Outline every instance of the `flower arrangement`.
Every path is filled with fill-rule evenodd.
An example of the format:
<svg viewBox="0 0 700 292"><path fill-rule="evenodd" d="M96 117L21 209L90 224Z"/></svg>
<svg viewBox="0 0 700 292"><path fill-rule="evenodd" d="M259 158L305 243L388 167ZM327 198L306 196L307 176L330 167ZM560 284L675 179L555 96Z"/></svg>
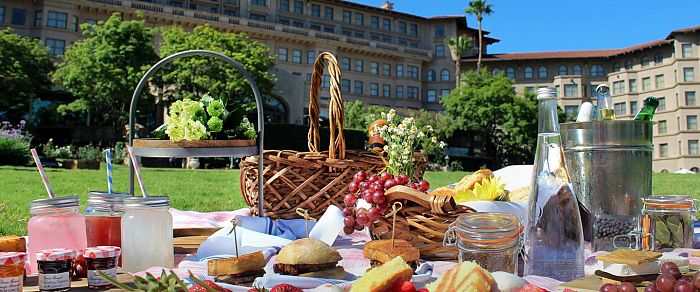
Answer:
<svg viewBox="0 0 700 292"><path fill-rule="evenodd" d="M394 175L407 174L409 178L413 178L414 168L414 160L413 153L416 151L422 151L426 153L430 153L444 148L446 144L433 135L434 131L432 127L428 125L421 129L417 124L413 117L402 118L397 115L395 110L391 109L388 113L382 113L381 117L387 121L387 125L378 126L374 129L375 133L379 133L386 143L383 149L388 155L387 167L388 171Z"/></svg>

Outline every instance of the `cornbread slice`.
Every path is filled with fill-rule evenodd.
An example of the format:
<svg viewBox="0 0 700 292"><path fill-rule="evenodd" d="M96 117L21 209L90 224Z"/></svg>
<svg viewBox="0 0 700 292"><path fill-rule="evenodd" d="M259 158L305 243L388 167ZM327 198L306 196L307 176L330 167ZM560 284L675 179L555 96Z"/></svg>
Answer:
<svg viewBox="0 0 700 292"><path fill-rule="evenodd" d="M389 291L397 284L411 279L413 273L411 267L400 257L395 257L394 259L380 266L370 270L362 277L353 283L350 292L378 292ZM443 291L441 290L430 290L433 291Z"/></svg>
<svg viewBox="0 0 700 292"><path fill-rule="evenodd" d="M243 255L238 257L208 260L208 276L218 276L242 274L248 272L260 269L262 269L266 264L264 256L262 252L258 251L253 253Z"/></svg>
<svg viewBox="0 0 700 292"><path fill-rule="evenodd" d="M600 261L608 262L631 265L639 265L643 263L649 262L661 257L663 254L658 252L646 251L633 250L627 249L619 249L600 256L596 256L596 259Z"/></svg>
<svg viewBox="0 0 700 292"><path fill-rule="evenodd" d="M426 287L431 291L450 291L473 292L487 292L496 286L495 281L491 274L474 262L466 261L459 264L455 267L449 270L432 283Z"/></svg>
<svg viewBox="0 0 700 292"><path fill-rule="evenodd" d="M14 236L0 236L0 252L26 252L26 242L24 237Z"/></svg>

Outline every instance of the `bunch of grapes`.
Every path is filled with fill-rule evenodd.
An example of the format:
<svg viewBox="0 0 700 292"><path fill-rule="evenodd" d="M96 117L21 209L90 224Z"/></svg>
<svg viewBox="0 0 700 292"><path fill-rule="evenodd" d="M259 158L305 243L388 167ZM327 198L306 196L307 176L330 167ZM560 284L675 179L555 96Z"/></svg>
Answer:
<svg viewBox="0 0 700 292"><path fill-rule="evenodd" d="M653 283L645 287L644 292L691 292L700 290L700 272L696 273L692 276L683 276L676 264L672 262L665 262L660 269L660 274ZM637 291L633 284L626 282L619 286L608 284L603 285L600 289L600 292L628 292Z"/></svg>
<svg viewBox="0 0 700 292"><path fill-rule="evenodd" d="M400 174L394 177L390 172L384 172L379 175L371 175L364 171L360 171L354 175L353 180L348 186L348 192L344 197L345 208L343 209L344 219L344 232L351 235L355 230L359 231L368 226L389 210L389 204L386 202L385 191L397 185L404 185L420 191L426 192L430 186L428 182L424 180L417 182L411 182L407 174ZM362 207L355 209L359 199L362 199L372 206L368 209Z"/></svg>

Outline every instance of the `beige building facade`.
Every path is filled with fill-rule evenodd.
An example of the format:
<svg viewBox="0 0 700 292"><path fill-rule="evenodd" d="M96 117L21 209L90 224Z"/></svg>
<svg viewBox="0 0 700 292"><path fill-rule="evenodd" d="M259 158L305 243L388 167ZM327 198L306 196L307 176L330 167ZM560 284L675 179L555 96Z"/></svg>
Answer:
<svg viewBox="0 0 700 292"><path fill-rule="evenodd" d="M484 59L485 66L494 73L502 73L514 80L514 89L519 93L534 93L539 87L552 86L557 88L559 105L573 119L583 101L591 101L595 104L595 89L598 84L606 83L610 86L616 115L620 119L631 119L642 108L644 99L649 96L658 97L660 104L654 117L654 155L653 170L659 172L671 172L686 169L699 173L700 161L698 117L700 113L700 104L698 97L700 90L700 27L700 26L672 31L666 38L626 48L609 50L516 53L487 55ZM462 59L465 67L474 68L475 58L467 57Z"/></svg>

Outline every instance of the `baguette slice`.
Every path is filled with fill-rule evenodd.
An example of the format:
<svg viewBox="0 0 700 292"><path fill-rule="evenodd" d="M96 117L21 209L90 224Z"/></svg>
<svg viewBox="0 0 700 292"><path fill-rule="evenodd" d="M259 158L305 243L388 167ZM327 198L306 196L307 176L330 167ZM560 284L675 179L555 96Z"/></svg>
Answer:
<svg viewBox="0 0 700 292"><path fill-rule="evenodd" d="M487 292L497 288L494 279L490 273L474 262L466 261L449 270L432 283L426 287L431 291L452 291L475 292Z"/></svg>
<svg viewBox="0 0 700 292"><path fill-rule="evenodd" d="M259 270L264 268L266 264L262 251L252 253L243 255L238 257L208 260L208 276L218 276L242 274L248 272Z"/></svg>
<svg viewBox="0 0 700 292"><path fill-rule="evenodd" d="M405 240L398 239L394 240L394 244L392 246L392 240L388 239L384 240L373 240L365 244L364 251L364 257L371 260L375 260L384 263L389 261L398 256L402 258L407 263L418 261L420 257L420 251L408 242Z"/></svg>
<svg viewBox="0 0 700 292"><path fill-rule="evenodd" d="M24 237L14 236L0 236L0 252L26 252L26 242Z"/></svg>
<svg viewBox="0 0 700 292"><path fill-rule="evenodd" d="M353 283L350 292L378 292L391 291L392 288L398 284L411 279L413 272L410 266L407 265L401 257L396 257L388 262L367 272L364 276L357 280ZM444 291L442 290L430 290L433 291Z"/></svg>

